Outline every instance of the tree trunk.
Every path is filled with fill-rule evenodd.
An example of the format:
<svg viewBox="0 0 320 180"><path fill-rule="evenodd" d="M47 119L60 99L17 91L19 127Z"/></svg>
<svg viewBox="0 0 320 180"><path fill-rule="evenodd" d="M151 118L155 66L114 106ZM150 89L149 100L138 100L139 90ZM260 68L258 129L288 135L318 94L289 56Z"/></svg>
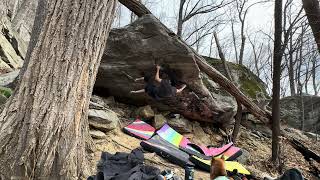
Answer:
<svg viewBox="0 0 320 180"><path fill-rule="evenodd" d="M237 111L235 119L235 123L232 136L233 143L234 141L235 143L240 129L240 126L242 118L242 106L240 102L238 100L237 103ZM218 51L220 59L222 60L223 66L226 73L227 77L230 81L233 81L233 79L231 75L230 70L225 59L225 57L222 51L222 49L219 42L216 32L214 32L214 35Z"/></svg>
<svg viewBox="0 0 320 180"><path fill-rule="evenodd" d="M318 91L316 79L316 63L317 61L315 57L312 62L312 72L311 70L312 74L312 78L314 93L314 95L318 95Z"/></svg>
<svg viewBox="0 0 320 180"><path fill-rule="evenodd" d="M182 36L183 16L183 9L185 1L186 0L180 0L179 12L178 16L177 29L177 34L180 38Z"/></svg>
<svg viewBox="0 0 320 180"><path fill-rule="evenodd" d="M240 102L238 100L237 103L237 111L235 119L235 123L232 136L234 144L235 143L236 143L237 138L240 131L240 127L242 119L242 106Z"/></svg>
<svg viewBox="0 0 320 180"><path fill-rule="evenodd" d="M228 66L223 52L222 53L222 49L220 45L219 40L217 36L216 32L214 32L214 36L218 51L219 56L222 62L224 69L226 72L227 78L232 81L233 79L232 77Z"/></svg>
<svg viewBox="0 0 320 180"><path fill-rule="evenodd" d="M320 53L320 20L319 22L320 17L320 13L319 0L302 0L304 10L305 10L309 23L313 32L314 37L317 44L319 53Z"/></svg>
<svg viewBox="0 0 320 180"><path fill-rule="evenodd" d="M288 70L289 78L290 90L291 96L294 96L296 94L295 89L294 71L293 52L293 48L292 35L292 31L291 33L289 47L289 59Z"/></svg>
<svg viewBox="0 0 320 180"><path fill-rule="evenodd" d="M205 73L223 88L236 98L239 102L245 106L248 110L249 111L260 120L265 123L270 123L271 113L263 109L260 108L247 97L229 80L225 77L218 71L207 63L205 59L200 55L192 48L188 45L182 40L180 39L176 39L182 42L190 51L191 52L193 52L195 56L195 60L201 71ZM141 9L146 9L146 7L140 3L139 6L141 7L136 7L137 3L136 2L134 7L130 1L131 0L119 0L121 3L133 12L138 11L136 14L139 17L146 14L150 14L148 13L143 14L145 11L139 11L140 8ZM170 35L175 35L168 27L167 30Z"/></svg>
<svg viewBox="0 0 320 180"><path fill-rule="evenodd" d="M280 108L279 104L280 96L280 85L281 69L281 65L282 53L281 48L282 26L282 0L276 0L275 3L275 14L274 16L275 20L274 51L274 60L273 65L274 63L273 69L274 67L273 76L273 85L272 106L272 160L276 165L278 164L279 156L279 146L280 124Z"/></svg>
<svg viewBox="0 0 320 180"><path fill-rule="evenodd" d="M236 41L234 27L234 21L232 18L231 22L231 26L232 34L233 44L235 52L236 63L239 63L237 49L236 45Z"/></svg>
<svg viewBox="0 0 320 180"><path fill-rule="evenodd" d="M305 128L304 127L305 116L304 99L302 92L302 88L301 86L300 97L300 111L301 125L301 129L303 132Z"/></svg>
<svg viewBox="0 0 320 180"><path fill-rule="evenodd" d="M245 44L246 38L244 34L244 29L243 28L245 27L242 27L241 34L241 45L240 49L239 64L242 65L243 65L243 59ZM244 25L245 24L241 25L244 26Z"/></svg>
<svg viewBox="0 0 320 180"><path fill-rule="evenodd" d="M91 141L88 130L87 110L98 67L102 56L114 14L115 0L82 1L78 0L70 1L64 0L39 1L37 15L43 16L43 22L39 27L42 31L38 34L36 43L32 45L28 53L27 66L13 95L9 100L0 116L0 172L2 179L36 179L40 178L47 179L85 179L90 172L86 151L86 143Z"/></svg>

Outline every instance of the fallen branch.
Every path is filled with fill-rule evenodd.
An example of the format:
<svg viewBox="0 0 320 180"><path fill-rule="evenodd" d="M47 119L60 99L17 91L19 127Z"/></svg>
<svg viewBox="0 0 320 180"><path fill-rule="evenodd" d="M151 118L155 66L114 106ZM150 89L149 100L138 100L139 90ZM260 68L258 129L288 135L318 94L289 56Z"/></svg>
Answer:
<svg viewBox="0 0 320 180"><path fill-rule="evenodd" d="M309 161L311 159L315 160L316 162L320 163L320 156L315 153L311 150L305 146L300 142L297 140L293 139L289 138L291 139L288 139L291 145L305 157L305 159Z"/></svg>

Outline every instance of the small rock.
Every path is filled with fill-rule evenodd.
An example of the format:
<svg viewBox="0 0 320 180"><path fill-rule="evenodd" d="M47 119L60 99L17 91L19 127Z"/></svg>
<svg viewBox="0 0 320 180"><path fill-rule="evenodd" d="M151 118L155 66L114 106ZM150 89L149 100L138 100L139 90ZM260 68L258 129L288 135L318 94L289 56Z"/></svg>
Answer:
<svg viewBox="0 0 320 180"><path fill-rule="evenodd" d="M15 50L10 43L2 33L0 33L0 49L2 53L1 54L2 57L1 58L5 63L10 64L10 66L14 69L18 69L22 67L23 63L23 59L17 54Z"/></svg>
<svg viewBox="0 0 320 180"><path fill-rule="evenodd" d="M105 107L97 103L90 101L89 105L89 109L92 109L101 110L105 109Z"/></svg>
<svg viewBox="0 0 320 180"><path fill-rule="evenodd" d="M111 96L109 97L104 100L105 104L110 105L114 105L116 102L113 96Z"/></svg>
<svg viewBox="0 0 320 180"><path fill-rule="evenodd" d="M18 77L20 70L17 70L15 71L4 74L1 74L0 77L0 86L8 86L10 84Z"/></svg>
<svg viewBox="0 0 320 180"><path fill-rule="evenodd" d="M119 120L119 119L116 113L108 109L103 110L89 109L88 115L89 125L104 132L106 132L110 131L114 129L118 126Z"/></svg>
<svg viewBox="0 0 320 180"><path fill-rule="evenodd" d="M195 143L202 144L210 145L211 144L210 135L206 134L201 126L199 122L194 122L192 125L192 129L195 139L193 139Z"/></svg>
<svg viewBox="0 0 320 180"><path fill-rule="evenodd" d="M247 150L243 149L241 149L242 153L242 155L237 158L238 162L242 163L240 164L246 164L244 165L248 164L250 156L250 154Z"/></svg>
<svg viewBox="0 0 320 180"><path fill-rule="evenodd" d="M184 134L187 133L191 133L192 131L192 123L188 120L181 116L178 118L173 118L168 121L168 124L174 129L180 133Z"/></svg>
<svg viewBox="0 0 320 180"><path fill-rule="evenodd" d="M92 95L90 99L91 102L98 104L104 107L106 106L105 102L104 102L103 98L96 95Z"/></svg>
<svg viewBox="0 0 320 180"><path fill-rule="evenodd" d="M161 114L156 114L154 117L153 124L154 128L158 129L162 127L163 125L167 123L167 119Z"/></svg>
<svg viewBox="0 0 320 180"><path fill-rule="evenodd" d="M92 138L101 139L103 139L107 137L105 133L101 131L97 130L90 130L89 132Z"/></svg>
<svg viewBox="0 0 320 180"><path fill-rule="evenodd" d="M139 107L134 113L135 116L137 117L137 116L141 118L151 119L152 118L156 115L155 114L150 105L146 105L148 106Z"/></svg>

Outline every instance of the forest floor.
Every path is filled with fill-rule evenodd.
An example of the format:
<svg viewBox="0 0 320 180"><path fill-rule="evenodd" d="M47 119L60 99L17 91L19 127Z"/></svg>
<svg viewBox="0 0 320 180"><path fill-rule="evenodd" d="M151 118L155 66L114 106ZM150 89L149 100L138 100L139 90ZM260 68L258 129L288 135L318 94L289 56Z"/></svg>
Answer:
<svg viewBox="0 0 320 180"><path fill-rule="evenodd" d="M271 162L271 138L259 135L253 130L246 129L241 126L241 131L236 145L247 152L242 156L245 156L245 161L244 166L257 178L261 179L267 175L273 177L279 176L278 170L274 168ZM121 122L119 128L109 133L107 138L102 140L95 140L96 148L94 155L96 163L100 158L101 152L105 151L110 153L123 152L130 152L134 149L140 147L141 140L137 139L122 132L121 129L129 123L128 116L130 110L125 105L121 105L121 107L113 107L112 109L118 113L121 117ZM310 172L310 165L299 152L294 149L285 138L281 138L281 157L282 171L295 167L300 169L306 179L313 180L318 180ZM176 174L184 178L184 169L167 161L154 153L145 153L145 163L157 167L161 170L170 169ZM304 135L301 131L290 128L290 134L298 140L302 142L315 152L315 153L320 154L320 140L312 139ZM195 169L195 179L204 180L209 179L209 173ZM224 138L218 133L212 132L210 135L210 141L213 145L218 144L218 140ZM319 170L320 168L320 163L313 163ZM196 139L192 140L196 142Z"/></svg>

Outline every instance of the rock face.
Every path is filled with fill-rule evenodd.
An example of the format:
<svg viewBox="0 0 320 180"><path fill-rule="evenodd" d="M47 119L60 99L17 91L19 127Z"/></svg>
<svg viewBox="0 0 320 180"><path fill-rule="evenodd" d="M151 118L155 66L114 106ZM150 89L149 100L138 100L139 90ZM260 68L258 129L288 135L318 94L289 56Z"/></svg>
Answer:
<svg viewBox="0 0 320 180"><path fill-rule="evenodd" d="M259 106L264 108L267 106L271 99L268 94L266 90L267 86L263 81L247 68L245 66L237 64L231 62L227 62L229 68L234 82L240 89L240 90L256 103ZM213 96L217 98L225 103L233 103L236 107L236 102L234 98L229 95L226 91L220 88L218 84L215 83L209 79L204 75L204 82L205 84L213 95ZM205 57L207 61L224 75L226 75L224 68L220 59Z"/></svg>
<svg viewBox="0 0 320 180"><path fill-rule="evenodd" d="M101 93L105 96L113 96L120 100L136 105L143 105L150 104L159 109L165 109L179 113L188 118L202 121L213 122L221 124L229 124L232 120L236 109L229 104L222 104L213 98L208 90L204 85L201 78L199 69L195 62L193 52L191 52L181 43L177 39L178 37L172 34L153 16L147 15L121 29L115 29L111 31L108 40L108 46L102 59L95 86L95 92ZM133 78L141 77L146 73L155 73L155 63L159 64L173 70L182 82L187 83L188 87L181 95L176 98L167 99L157 102L145 94L128 94L132 90L136 90L144 88L144 82L134 82Z"/></svg>
<svg viewBox="0 0 320 180"><path fill-rule="evenodd" d="M281 120L288 124L288 125L297 129L301 129L302 125L302 119L301 102L303 102L304 116L304 131L308 131L320 134L320 97L318 96L308 96L306 95L301 97L299 96L294 96L286 97L280 100L281 114Z"/></svg>

